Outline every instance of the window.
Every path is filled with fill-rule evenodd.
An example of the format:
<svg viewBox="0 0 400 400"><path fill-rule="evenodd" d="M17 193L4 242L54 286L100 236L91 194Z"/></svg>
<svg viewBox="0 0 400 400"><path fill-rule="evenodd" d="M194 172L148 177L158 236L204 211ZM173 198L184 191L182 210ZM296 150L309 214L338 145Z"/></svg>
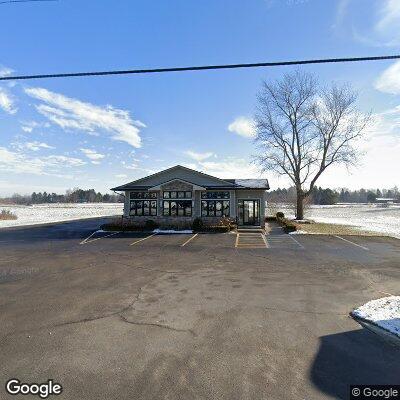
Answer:
<svg viewBox="0 0 400 400"><path fill-rule="evenodd" d="M157 201L155 200L131 200L130 203L130 216L156 216L157 214Z"/></svg>
<svg viewBox="0 0 400 400"><path fill-rule="evenodd" d="M201 194L201 198L204 199L229 199L230 197L230 192L228 191L208 191L206 192L202 192Z"/></svg>
<svg viewBox="0 0 400 400"><path fill-rule="evenodd" d="M163 215L166 216L185 216L189 217L192 216L192 201L190 200L184 200L168 201L164 200L163 203Z"/></svg>
<svg viewBox="0 0 400 400"><path fill-rule="evenodd" d="M142 192L137 191L133 192L130 192L130 198L131 200L136 199L156 199L157 197L157 193L155 192Z"/></svg>
<svg viewBox="0 0 400 400"><path fill-rule="evenodd" d="M202 200L201 203L201 215L205 217L229 217L230 215L230 202L225 200L224 201L220 200Z"/></svg>
<svg viewBox="0 0 400 400"><path fill-rule="evenodd" d="M191 199L192 197L192 192L190 191L164 191L163 194L163 198L166 199Z"/></svg>

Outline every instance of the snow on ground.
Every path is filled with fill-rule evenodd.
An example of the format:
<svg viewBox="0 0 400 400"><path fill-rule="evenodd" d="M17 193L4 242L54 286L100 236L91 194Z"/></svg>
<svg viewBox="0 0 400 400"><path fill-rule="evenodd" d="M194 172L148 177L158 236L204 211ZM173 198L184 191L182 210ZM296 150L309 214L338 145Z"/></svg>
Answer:
<svg viewBox="0 0 400 400"><path fill-rule="evenodd" d="M360 230L366 230L376 232L395 237L400 238L400 206L394 205L385 208L370 204L340 204L338 205L331 205L325 206L317 205L309 207L306 211L306 217L317 222L328 223L353 226ZM293 211L281 205L278 209L283 211L289 218L294 218Z"/></svg>
<svg viewBox="0 0 400 400"><path fill-rule="evenodd" d="M390 296L374 300L373 300L352 311L352 315L368 321L400 337L400 296Z"/></svg>
<svg viewBox="0 0 400 400"><path fill-rule="evenodd" d="M162 234L190 234L194 232L191 230L169 230L155 229L154 228L153 233Z"/></svg>
<svg viewBox="0 0 400 400"><path fill-rule="evenodd" d="M123 208L123 204L119 203L96 203L74 204L56 203L58 204L44 204L28 206L10 206L0 205L0 210L4 209L8 210L17 215L18 219L16 220L0 220L0 228L15 226L32 225L46 223L73 220L85 218L91 218L109 216L122 215Z"/></svg>

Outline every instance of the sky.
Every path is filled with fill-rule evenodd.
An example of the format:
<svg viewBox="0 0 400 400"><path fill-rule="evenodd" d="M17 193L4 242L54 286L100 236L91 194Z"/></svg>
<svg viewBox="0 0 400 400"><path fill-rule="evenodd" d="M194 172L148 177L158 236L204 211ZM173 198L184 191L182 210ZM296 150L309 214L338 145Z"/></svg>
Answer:
<svg viewBox="0 0 400 400"><path fill-rule="evenodd" d="M288 181L269 172L261 173L253 161L258 152L254 142L253 118L262 81L279 79L293 67L265 68L141 75L50 79L0 82L0 195L23 194L39 191L62 193L69 188L93 188L104 193L113 187L178 164L184 165L223 178L268 177L272 189L289 185ZM215 64L260 62L300 59L369 56L400 54L400 0L222 0L141 2L134 0L59 0L54 2L0 3L0 75L28 74ZM372 112L373 122L359 146L363 153L359 167L353 168L333 167L320 178L318 185L335 188L389 188L400 185L399 171L400 139L400 61L373 62L306 66L302 70L313 73L324 86L333 82L348 83L359 93L358 106L363 113Z"/></svg>

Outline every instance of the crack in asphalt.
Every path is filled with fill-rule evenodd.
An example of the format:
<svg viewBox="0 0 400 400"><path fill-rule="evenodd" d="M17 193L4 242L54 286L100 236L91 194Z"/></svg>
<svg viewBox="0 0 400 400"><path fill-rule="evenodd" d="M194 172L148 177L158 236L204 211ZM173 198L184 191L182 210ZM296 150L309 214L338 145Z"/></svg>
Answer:
<svg viewBox="0 0 400 400"><path fill-rule="evenodd" d="M119 310L114 312L99 316L82 318L77 320L69 321L42 327L36 329L13 332L9 332L1 338L0 343L10 336L14 335L23 334L27 334L32 332L36 332L42 330L55 328L84 323L91 322L112 317L118 315L123 322L135 325L144 325L158 327L171 330L178 332L188 332L194 336L197 336L191 329L185 330L176 328L166 325L155 323L146 323L130 321L125 317L121 314L127 311L134 306L135 303L139 301L143 289L157 279L162 278L162 275L156 277L152 279L144 285L140 287L138 292L134 299L126 306ZM169 274L169 272L164 272L164 276Z"/></svg>
<svg viewBox="0 0 400 400"><path fill-rule="evenodd" d="M132 321L128 320L125 316L120 315L121 320L126 323L132 324L133 325L146 326L150 326L162 328L169 330L171 330L177 332L187 332L191 334L193 336L197 336L193 330L189 329L183 329L175 328L169 325L166 325L158 323L142 322Z"/></svg>

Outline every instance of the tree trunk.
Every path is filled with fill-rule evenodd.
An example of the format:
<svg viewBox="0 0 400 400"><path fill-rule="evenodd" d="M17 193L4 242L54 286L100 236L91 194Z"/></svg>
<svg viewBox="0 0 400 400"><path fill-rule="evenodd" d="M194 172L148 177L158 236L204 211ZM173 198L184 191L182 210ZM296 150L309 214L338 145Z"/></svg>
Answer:
<svg viewBox="0 0 400 400"><path fill-rule="evenodd" d="M296 210L296 219L299 220L303 220L304 218L304 195L302 191L297 191Z"/></svg>

